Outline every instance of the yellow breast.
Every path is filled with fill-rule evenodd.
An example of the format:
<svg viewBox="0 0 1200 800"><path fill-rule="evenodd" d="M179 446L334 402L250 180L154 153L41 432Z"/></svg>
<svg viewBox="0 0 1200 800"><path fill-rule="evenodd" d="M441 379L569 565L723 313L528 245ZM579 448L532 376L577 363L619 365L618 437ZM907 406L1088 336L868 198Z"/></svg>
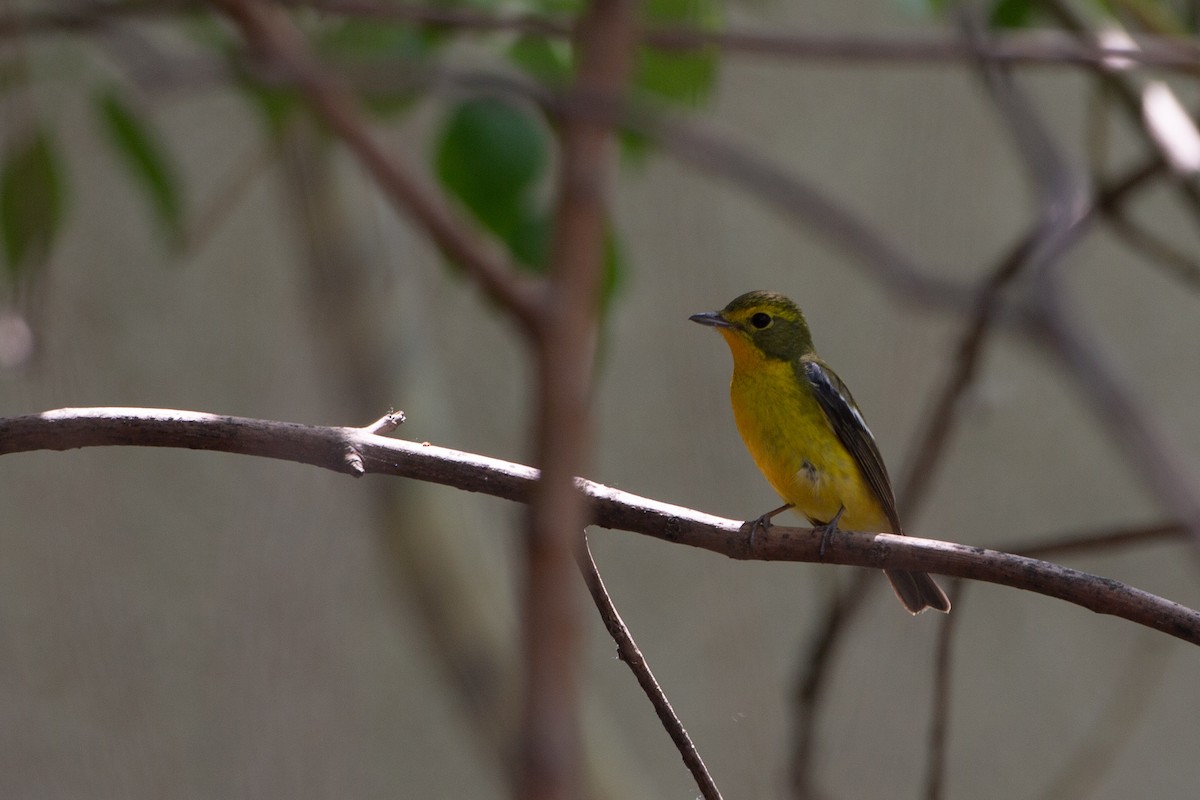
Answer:
<svg viewBox="0 0 1200 800"><path fill-rule="evenodd" d="M731 400L737 427L755 463L778 494L798 512L814 522L829 522L842 507L846 508L838 526L846 530L875 531L891 530L885 513L867 485L851 454L842 446L812 391L800 382L790 362L767 358L739 335L722 330L734 356L734 373L731 383Z"/></svg>

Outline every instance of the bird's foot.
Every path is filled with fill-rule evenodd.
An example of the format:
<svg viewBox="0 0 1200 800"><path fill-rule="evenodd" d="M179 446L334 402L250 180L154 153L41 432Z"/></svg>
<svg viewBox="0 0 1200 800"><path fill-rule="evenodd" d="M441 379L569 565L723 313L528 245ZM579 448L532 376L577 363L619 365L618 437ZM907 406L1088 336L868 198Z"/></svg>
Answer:
<svg viewBox="0 0 1200 800"><path fill-rule="evenodd" d="M825 551L832 540L833 536L837 529L838 523L845 510L845 506L842 506L831 521L822 525L816 526L814 530L820 532L819 557L824 560Z"/></svg>
<svg viewBox="0 0 1200 800"><path fill-rule="evenodd" d="M779 514L791 508L791 504L787 504L768 512L748 522L749 530L749 545L750 549L754 549L756 542L756 534L760 531L765 534L768 528L771 527L773 518Z"/></svg>

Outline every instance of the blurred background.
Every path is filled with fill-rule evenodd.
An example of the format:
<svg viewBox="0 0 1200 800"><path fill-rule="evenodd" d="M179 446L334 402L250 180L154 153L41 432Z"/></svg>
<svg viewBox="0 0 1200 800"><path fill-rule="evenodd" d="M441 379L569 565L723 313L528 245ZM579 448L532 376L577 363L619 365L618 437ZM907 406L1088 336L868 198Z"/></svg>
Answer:
<svg viewBox="0 0 1200 800"><path fill-rule="evenodd" d="M290 463L195 451L108 448L0 458L0 793L5 797L473 797L506 796L501 762L514 704L518 505L378 475L356 480ZM47 256L23 271L11 266L4 301L6 365L0 373L0 416L71 406L155 406L328 425L365 425L394 406L409 418L395 436L517 461L530 459L530 362L513 327L387 203L351 156L303 118L276 131L264 109L209 66L225 29L203 18L129 14L93 7L94 26L0 26L6 92L0 100L0 142L12 153L36 125L54 135L62 219ZM820 351L853 389L898 484L951 367L966 317L907 303L826 239L740 191L654 149L625 155L613 178L612 227L621 251L600 349L593 479L645 496L743 520L778 504L737 438L728 404L729 353L720 338L686 320L753 288L781 290L804 307ZM743 148L810 181L865 220L932 275L968 284L983 280L1038 215L1021 157L971 63L848 63L725 52L690 114ZM1200 661L1191 645L1034 594L973 583L956 599L945 797L1177 798L1195 793ZM796 685L834 594L854 577L847 567L733 561L621 531L592 530L590 543L613 598L727 798L789 797ZM1142 526L1169 516L1056 363L1023 338L991 339L925 503L905 520L912 534L1006 550L1077 533ZM1200 446L1197 284L1185 265L1196 244L1196 213L1165 183L1138 195L1127 210L1175 244L1184 265L1170 271L1098 225L1062 262L1073 311L1138 399L1193 463ZM835 657L817 721L812 783L829 798L918 797L924 789L939 616L905 616L879 576ZM586 741L595 797L695 798L697 790L579 585L588 624ZM1075 169L1136 163L1149 150L1086 69L1020 67L1017 80ZM951 39L956 28L918 2L756 2L720 8L727 29ZM1197 607L1196 554L1179 538L1065 556L1064 562ZM434 171L461 88L418 98L374 129L381 143ZM176 212L148 200L120 142L121 112L96 101L114 91L154 133L180 193ZM483 67L513 36L505 30L450 44L440 63ZM1176 79L1184 103L1195 100L1195 83ZM6 3L0 14L20 21L22 4Z"/></svg>

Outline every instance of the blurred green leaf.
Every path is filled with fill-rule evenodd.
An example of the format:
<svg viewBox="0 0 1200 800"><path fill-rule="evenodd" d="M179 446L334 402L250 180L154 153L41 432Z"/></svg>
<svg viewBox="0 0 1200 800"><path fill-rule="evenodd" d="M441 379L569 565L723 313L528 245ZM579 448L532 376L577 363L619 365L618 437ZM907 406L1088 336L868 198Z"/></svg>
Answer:
<svg viewBox="0 0 1200 800"><path fill-rule="evenodd" d="M13 145L5 155L0 172L0 225L8 271L13 278L43 263L48 257L61 223L64 189L61 177L60 160L48 133L40 128L31 135Z"/></svg>
<svg viewBox="0 0 1200 800"><path fill-rule="evenodd" d="M601 313L605 314L623 284L626 271L626 265L622 246L618 237L610 222L606 234L603 273L601 279L600 299L601 303Z"/></svg>
<svg viewBox="0 0 1200 800"><path fill-rule="evenodd" d="M146 194L172 246L181 248L185 241L182 197L175 171L157 135L123 100L115 90L108 90L96 97L97 105L112 144L123 160L133 180Z"/></svg>
<svg viewBox="0 0 1200 800"><path fill-rule="evenodd" d="M514 257L519 263L535 272L544 272L548 266L550 239L552 227L548 214L529 209L521 214L505 237L507 243Z"/></svg>
<svg viewBox="0 0 1200 800"><path fill-rule="evenodd" d="M279 137L293 115L304 107L300 94L294 89L265 86L248 78L237 82L244 94L261 113L270 135L275 138Z"/></svg>
<svg viewBox="0 0 1200 800"><path fill-rule="evenodd" d="M523 266L536 273L544 273L549 267L549 252L552 233L552 220L549 211L543 212L531 211L523 216L506 239L514 257ZM600 294L601 308L606 310L622 284L625 270L623 252L618 238L610 223L606 224Z"/></svg>
<svg viewBox="0 0 1200 800"><path fill-rule="evenodd" d="M1035 8L1034 0L999 0L992 6L989 18L990 26L996 28L1019 28L1029 26L1033 20Z"/></svg>
<svg viewBox="0 0 1200 800"><path fill-rule="evenodd" d="M634 82L637 89L671 102L698 105L708 100L715 85L718 65L718 54L715 48L686 51L670 52L646 47L640 50ZM649 25L684 25L705 30L718 30L721 23L719 7L713 0L650 0L646 7L646 20Z"/></svg>
<svg viewBox="0 0 1200 800"><path fill-rule="evenodd" d="M549 147L545 130L531 112L499 99L483 98L465 101L454 109L441 133L436 154L436 171L441 182L490 230L512 246L517 236L526 236L533 188L545 169Z"/></svg>
<svg viewBox="0 0 1200 800"><path fill-rule="evenodd" d="M567 83L571 76L571 50L569 44L550 40L543 36L525 35L518 38L509 49L508 56L511 61L533 77L549 85L562 85Z"/></svg>
<svg viewBox="0 0 1200 800"><path fill-rule="evenodd" d="M709 98L715 84L718 63L716 53L711 51L696 51L685 53L671 53L649 49L645 49L639 54L636 83L637 88L666 100L693 106L702 104Z"/></svg>
<svg viewBox="0 0 1200 800"><path fill-rule="evenodd" d="M584 0L528 0L531 11L549 14L575 14L581 12L584 7Z"/></svg>

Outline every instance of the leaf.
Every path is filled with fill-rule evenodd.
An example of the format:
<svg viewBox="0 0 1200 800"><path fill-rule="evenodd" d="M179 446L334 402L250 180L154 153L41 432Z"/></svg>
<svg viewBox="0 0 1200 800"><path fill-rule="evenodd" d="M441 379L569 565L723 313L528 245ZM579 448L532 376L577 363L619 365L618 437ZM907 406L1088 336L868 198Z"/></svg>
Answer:
<svg viewBox="0 0 1200 800"><path fill-rule="evenodd" d="M525 35L518 38L509 49L508 56L511 61L533 77L547 84L554 85L565 85L571 76L571 50L569 45L563 42L554 42L543 36Z"/></svg>
<svg viewBox="0 0 1200 800"><path fill-rule="evenodd" d="M235 79L235 85L242 89L246 96L261 112L270 136L277 140L281 137L293 114L304 108L299 92L292 88L266 86L245 75Z"/></svg>
<svg viewBox="0 0 1200 800"><path fill-rule="evenodd" d="M484 225L511 245L518 227L526 224L532 202L532 190L545 169L548 156L548 140L542 124L528 111L502 100L490 98L465 101L452 112L441 133L435 158L437 174L443 185L459 199Z"/></svg>
<svg viewBox="0 0 1200 800"><path fill-rule="evenodd" d="M530 0L531 10L539 13L548 14L554 14L575 15L582 12L584 5L583 0Z"/></svg>
<svg viewBox="0 0 1200 800"><path fill-rule="evenodd" d="M49 134L39 128L26 139L15 144L6 154L0 173L0 228L8 270L13 278L20 277L21 273L44 263L48 257L61 223L64 190L61 178L60 161Z"/></svg>
<svg viewBox="0 0 1200 800"><path fill-rule="evenodd" d="M635 88L671 102L698 105L707 100L715 85L718 63L718 52L713 48L676 52L670 52L647 47L640 50L634 81ZM717 30L720 26L719 8L710 0L650 0L646 9L647 22L651 25L686 25L705 30Z"/></svg>
<svg viewBox="0 0 1200 800"><path fill-rule="evenodd" d="M508 242L515 258L524 266L537 273L544 273L549 267L549 251L552 232L552 221L549 213L530 213L515 229ZM600 304L602 313L606 312L623 283L626 270L623 249L610 220L605 223L604 247L600 291Z"/></svg>
<svg viewBox="0 0 1200 800"><path fill-rule="evenodd" d="M989 17L989 25L994 28L1020 28L1029 26L1033 21L1035 6L1034 0L998 0L992 7Z"/></svg>
<svg viewBox="0 0 1200 800"><path fill-rule="evenodd" d="M541 273L548 269L550 239L552 230L551 220L547 214L530 210L524 212L504 237L514 258L521 264L533 271Z"/></svg>
<svg viewBox="0 0 1200 800"><path fill-rule="evenodd" d="M126 104L115 90L109 90L98 96L97 103L112 145L123 160L133 180L145 193L172 245L179 248L183 245L185 238L182 200L176 173L156 133Z"/></svg>
<svg viewBox="0 0 1200 800"><path fill-rule="evenodd" d="M601 310L602 316L611 307L611 303L622 287L626 271L626 263L621 242L610 221L606 233L603 272L601 279L600 296Z"/></svg>

